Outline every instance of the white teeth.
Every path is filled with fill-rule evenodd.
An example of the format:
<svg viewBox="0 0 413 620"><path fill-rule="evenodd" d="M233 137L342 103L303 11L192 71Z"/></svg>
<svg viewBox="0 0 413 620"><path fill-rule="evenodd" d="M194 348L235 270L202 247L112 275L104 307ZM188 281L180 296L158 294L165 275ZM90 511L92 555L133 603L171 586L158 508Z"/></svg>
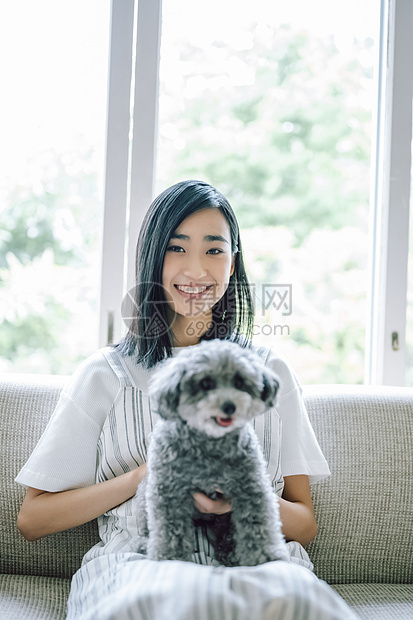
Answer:
<svg viewBox="0 0 413 620"><path fill-rule="evenodd" d="M207 286L201 287L195 287L187 286L177 285L178 290L179 290L185 293L192 294L197 294L202 293L206 291L208 287Z"/></svg>

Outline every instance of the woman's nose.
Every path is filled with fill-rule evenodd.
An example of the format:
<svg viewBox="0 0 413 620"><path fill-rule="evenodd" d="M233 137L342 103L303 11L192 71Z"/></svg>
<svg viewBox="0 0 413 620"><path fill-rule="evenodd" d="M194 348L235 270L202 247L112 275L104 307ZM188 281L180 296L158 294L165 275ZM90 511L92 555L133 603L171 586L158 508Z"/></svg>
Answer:
<svg viewBox="0 0 413 620"><path fill-rule="evenodd" d="M183 273L186 277L196 281L206 276L207 274L207 270L204 265L202 259L198 258L191 257L188 261L186 265L184 266Z"/></svg>

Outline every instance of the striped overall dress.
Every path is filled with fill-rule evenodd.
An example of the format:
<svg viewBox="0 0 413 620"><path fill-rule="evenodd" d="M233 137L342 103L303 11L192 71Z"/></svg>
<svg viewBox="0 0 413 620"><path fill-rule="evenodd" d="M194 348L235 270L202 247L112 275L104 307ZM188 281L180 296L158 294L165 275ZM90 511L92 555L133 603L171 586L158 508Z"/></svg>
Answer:
<svg viewBox="0 0 413 620"><path fill-rule="evenodd" d="M136 499L132 498L98 518L100 542L85 555L81 567L74 576L68 603L68 620L106 620L111 619L152 620L256 620L271 618L320 620L356 618L347 606L329 587L314 576L308 555L299 543L288 543L292 562L273 562L256 567L221 567L215 560L207 523L194 528L194 543L193 563L174 561L155 562L136 552L137 523L136 516ZM119 391L106 419L98 442L96 482L101 482L122 474L145 463L149 436L157 420L157 415L151 411L147 385L153 371L143 370L138 378L132 374L124 358L113 348L105 350L105 357L119 380ZM280 496L283 489L283 480L280 466L280 419L269 411L254 420L256 432L261 444L274 489ZM266 351L262 348L259 352L265 359Z"/></svg>

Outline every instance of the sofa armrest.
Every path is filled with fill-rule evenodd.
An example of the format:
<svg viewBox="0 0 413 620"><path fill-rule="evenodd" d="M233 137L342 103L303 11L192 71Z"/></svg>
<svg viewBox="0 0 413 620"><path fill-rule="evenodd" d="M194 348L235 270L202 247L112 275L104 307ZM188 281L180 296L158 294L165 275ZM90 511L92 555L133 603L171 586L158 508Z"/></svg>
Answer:
<svg viewBox="0 0 413 620"><path fill-rule="evenodd" d="M84 525L31 543L24 540L16 526L17 515L26 490L14 482L15 477L31 453L42 433L55 407L66 378L62 377L34 375L19 375L0 373L0 435L1 439L0 462L1 480L0 499L0 573L49 576L70 578L80 565L83 556L92 545L99 541L96 521Z"/></svg>

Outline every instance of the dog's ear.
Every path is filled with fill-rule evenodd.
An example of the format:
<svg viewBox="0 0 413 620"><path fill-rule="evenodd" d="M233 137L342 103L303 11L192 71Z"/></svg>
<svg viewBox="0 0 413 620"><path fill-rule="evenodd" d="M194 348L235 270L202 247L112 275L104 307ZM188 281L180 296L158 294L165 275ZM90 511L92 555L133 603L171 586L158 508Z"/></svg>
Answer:
<svg viewBox="0 0 413 620"><path fill-rule="evenodd" d="M179 418L178 409L181 391L180 387L180 383L185 373L185 368L178 362L177 358L171 358L160 364L150 382L149 391L151 399L151 404L155 412L159 414L162 418L170 420Z"/></svg>
<svg viewBox="0 0 413 620"><path fill-rule="evenodd" d="M170 386L169 388L165 388L158 394L158 398L156 402L156 411L159 415L165 419L177 419L180 417L177 411L179 403L180 395L180 384Z"/></svg>
<svg viewBox="0 0 413 620"><path fill-rule="evenodd" d="M261 397L262 401L266 404L267 408L274 406L276 400L276 396L279 388L279 382L277 376L272 372L267 369L263 372L262 379L263 377L263 388L261 393Z"/></svg>

